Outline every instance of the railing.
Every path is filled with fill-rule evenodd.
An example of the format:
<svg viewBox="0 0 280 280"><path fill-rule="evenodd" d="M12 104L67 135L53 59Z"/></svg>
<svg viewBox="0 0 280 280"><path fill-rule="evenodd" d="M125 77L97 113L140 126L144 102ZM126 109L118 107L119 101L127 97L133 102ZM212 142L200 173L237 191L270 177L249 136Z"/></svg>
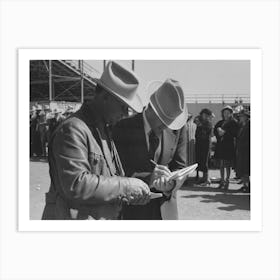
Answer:
<svg viewBox="0 0 280 280"><path fill-rule="evenodd" d="M101 75L101 73L96 69L92 66L84 61L78 60L61 60L64 62L68 65L75 69L77 71L89 78L95 79L100 77Z"/></svg>
<svg viewBox="0 0 280 280"><path fill-rule="evenodd" d="M238 90L238 92L231 90L201 90L185 89L186 99L188 103L228 103L233 104L246 103L244 104L250 103L250 96L246 90ZM101 76L101 73L91 65L84 61L78 60L60 60L65 64L80 75L82 75L88 80L94 82Z"/></svg>
<svg viewBox="0 0 280 280"><path fill-rule="evenodd" d="M233 104L233 103L237 104L242 103L250 103L250 96L247 94L239 94L241 93L235 94L229 94L231 93L226 94L208 93L210 94L196 93L197 94L185 92L185 94L187 101L187 102L194 103L229 103Z"/></svg>

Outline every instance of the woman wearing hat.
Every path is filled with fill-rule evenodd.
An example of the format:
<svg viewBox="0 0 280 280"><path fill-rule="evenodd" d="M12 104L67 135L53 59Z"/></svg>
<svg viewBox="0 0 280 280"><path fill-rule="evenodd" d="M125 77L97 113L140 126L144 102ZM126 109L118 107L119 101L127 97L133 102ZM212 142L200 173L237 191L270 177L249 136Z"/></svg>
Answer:
<svg viewBox="0 0 280 280"><path fill-rule="evenodd" d="M197 175L198 173L197 179L199 179L199 171L203 172L202 184L205 185L210 185L211 183L209 179L208 172L208 162L210 154L210 150L212 131L213 130L212 123L213 114L211 110L210 110L206 108L201 110L199 117L199 121L197 127L195 136L196 142L195 146L196 156L196 161L198 164Z"/></svg>
<svg viewBox="0 0 280 280"><path fill-rule="evenodd" d="M227 190L229 186L229 180L231 173L231 167L233 167L233 163L235 159L235 139L237 135L238 127L237 121L233 117L233 110L231 106L225 106L221 112L222 116L222 120L217 123L214 129L214 134L217 139L217 143L215 153L215 157L218 161L219 159L221 179L220 183L219 188ZM226 169L226 180L225 178L225 174L224 170Z"/></svg>
<svg viewBox="0 0 280 280"><path fill-rule="evenodd" d="M238 177L242 178L243 184L243 185L240 189L240 191L245 192L250 192L250 112L245 110L241 110L239 114L240 124L241 126L237 137L236 162L236 172Z"/></svg>

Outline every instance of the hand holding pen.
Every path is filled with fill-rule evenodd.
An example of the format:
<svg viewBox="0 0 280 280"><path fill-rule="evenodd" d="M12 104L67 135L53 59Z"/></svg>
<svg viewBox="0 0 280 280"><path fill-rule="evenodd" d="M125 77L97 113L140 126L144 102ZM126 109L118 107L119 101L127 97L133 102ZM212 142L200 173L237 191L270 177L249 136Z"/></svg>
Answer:
<svg viewBox="0 0 280 280"><path fill-rule="evenodd" d="M167 192L174 188L174 181L170 182L168 178L171 176L171 172L168 168L167 166L157 164L157 163L152 160L149 161L155 166L155 167L151 175L150 183L150 187L151 186L158 190L163 192Z"/></svg>

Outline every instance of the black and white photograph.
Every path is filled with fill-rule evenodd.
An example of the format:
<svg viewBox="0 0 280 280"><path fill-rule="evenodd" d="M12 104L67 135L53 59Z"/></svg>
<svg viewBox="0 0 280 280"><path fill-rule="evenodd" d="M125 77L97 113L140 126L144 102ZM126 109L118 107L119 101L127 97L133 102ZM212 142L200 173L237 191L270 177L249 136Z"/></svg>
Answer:
<svg viewBox="0 0 280 280"><path fill-rule="evenodd" d="M274 0L71 0L0 0L0 279L7 280L200 280L280 280L280 179L279 175L280 165L280 0Z"/></svg>
<svg viewBox="0 0 280 280"><path fill-rule="evenodd" d="M194 60L180 59L90 60L86 59L74 60L50 60L29 59L29 66L29 216L29 220L121 220L140 220L144 221L153 220L230 220L234 221L251 220L251 128L251 59L204 59Z"/></svg>

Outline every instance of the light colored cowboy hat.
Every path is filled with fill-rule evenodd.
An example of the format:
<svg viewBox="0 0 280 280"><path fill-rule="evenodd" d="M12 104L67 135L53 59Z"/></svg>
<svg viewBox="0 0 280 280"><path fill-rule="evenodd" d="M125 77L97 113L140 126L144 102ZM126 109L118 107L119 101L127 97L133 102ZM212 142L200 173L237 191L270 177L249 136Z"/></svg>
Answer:
<svg viewBox="0 0 280 280"><path fill-rule="evenodd" d="M188 117L188 112L186 103L184 93L178 81L170 79L168 79L150 96L150 104L154 111L162 122L168 127L173 130L178 130L182 128L186 124Z"/></svg>
<svg viewBox="0 0 280 280"><path fill-rule="evenodd" d="M95 82L107 91L112 94L124 103L128 105L130 108L139 113L143 111L143 104L141 99L139 95L139 81L135 73L125 68L117 63L113 61L109 61L106 66L102 75L100 79Z"/></svg>
<svg viewBox="0 0 280 280"><path fill-rule="evenodd" d="M224 107L221 112L223 113L225 110L229 110L232 114L233 112L233 108L230 106L228 105Z"/></svg>

